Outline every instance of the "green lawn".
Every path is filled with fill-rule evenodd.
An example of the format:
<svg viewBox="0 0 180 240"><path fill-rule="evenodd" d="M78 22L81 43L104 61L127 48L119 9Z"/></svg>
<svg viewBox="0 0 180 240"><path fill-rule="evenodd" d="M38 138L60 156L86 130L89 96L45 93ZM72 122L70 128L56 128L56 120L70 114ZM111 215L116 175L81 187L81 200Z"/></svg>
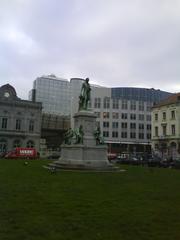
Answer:
<svg viewBox="0 0 180 240"><path fill-rule="evenodd" d="M44 160L32 160L26 167L23 160L0 160L0 240L65 240L88 239L92 240L96 239L109 240L140 240L144 239L161 240L180 240L180 170L168 169L149 168L136 166L121 166L128 171L122 172L108 173L86 172L79 172L61 171L55 174L52 174L41 166L48 163Z"/></svg>

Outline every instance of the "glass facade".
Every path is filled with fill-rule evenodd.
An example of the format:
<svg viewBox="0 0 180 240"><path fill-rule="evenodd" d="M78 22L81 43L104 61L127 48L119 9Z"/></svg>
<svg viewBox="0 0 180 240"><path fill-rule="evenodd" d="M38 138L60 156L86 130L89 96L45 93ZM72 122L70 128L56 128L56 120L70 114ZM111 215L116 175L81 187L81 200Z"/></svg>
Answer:
<svg viewBox="0 0 180 240"><path fill-rule="evenodd" d="M69 82L65 79L57 78L57 77L53 75L49 75L47 76L43 76L38 78L34 81L33 86L35 90L35 100L38 102L42 102L43 106L43 112L56 114L61 115L70 115L70 86Z"/></svg>
<svg viewBox="0 0 180 240"><path fill-rule="evenodd" d="M171 93L159 90L153 89L154 88L149 89L143 88L137 88L124 87L120 88L112 88L111 90L111 94L112 98L124 99L129 100L135 100L142 101L151 102L155 103L166 98L171 95Z"/></svg>

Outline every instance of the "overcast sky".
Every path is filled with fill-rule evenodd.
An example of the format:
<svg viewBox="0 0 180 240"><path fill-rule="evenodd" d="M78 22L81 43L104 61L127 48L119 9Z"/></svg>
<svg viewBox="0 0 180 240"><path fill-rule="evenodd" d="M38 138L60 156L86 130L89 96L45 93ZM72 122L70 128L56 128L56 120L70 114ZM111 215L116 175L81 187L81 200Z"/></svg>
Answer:
<svg viewBox="0 0 180 240"><path fill-rule="evenodd" d="M28 92L32 87L33 80L37 77L47 74L54 74L60 77L69 79L73 77L77 77L84 78L89 77L91 82L110 87L147 87L176 92L180 92L180 0L0 0L0 85L8 83L14 86L19 97L27 99Z"/></svg>

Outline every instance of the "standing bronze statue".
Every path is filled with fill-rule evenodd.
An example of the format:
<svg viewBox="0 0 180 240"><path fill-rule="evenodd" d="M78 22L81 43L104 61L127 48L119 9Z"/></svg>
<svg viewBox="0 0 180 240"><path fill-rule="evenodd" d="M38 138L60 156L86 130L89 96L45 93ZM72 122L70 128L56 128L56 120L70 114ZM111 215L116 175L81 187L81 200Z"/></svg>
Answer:
<svg viewBox="0 0 180 240"><path fill-rule="evenodd" d="M89 78L86 78L84 83L82 85L80 94L79 99L79 110L87 110L89 99L90 101L90 96L91 88L89 82Z"/></svg>

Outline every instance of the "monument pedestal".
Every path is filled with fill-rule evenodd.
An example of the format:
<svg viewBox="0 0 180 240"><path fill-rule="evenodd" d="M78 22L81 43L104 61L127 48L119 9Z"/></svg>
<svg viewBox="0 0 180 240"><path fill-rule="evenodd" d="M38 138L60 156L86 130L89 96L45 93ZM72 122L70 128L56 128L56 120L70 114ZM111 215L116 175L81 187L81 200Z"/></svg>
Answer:
<svg viewBox="0 0 180 240"><path fill-rule="evenodd" d="M94 132L96 128L96 116L94 112L90 111L80 111L74 115L74 123L75 129L78 129L81 125L84 133L83 138L83 143L81 144L75 144L73 143L69 145L65 144L61 145L61 156L59 160L55 162L54 161L55 167L56 167L68 169L91 169L106 170L111 168L112 170L113 166L108 160L107 155L107 145L96 145L96 140L94 136ZM75 139L71 139L74 141L75 143Z"/></svg>

